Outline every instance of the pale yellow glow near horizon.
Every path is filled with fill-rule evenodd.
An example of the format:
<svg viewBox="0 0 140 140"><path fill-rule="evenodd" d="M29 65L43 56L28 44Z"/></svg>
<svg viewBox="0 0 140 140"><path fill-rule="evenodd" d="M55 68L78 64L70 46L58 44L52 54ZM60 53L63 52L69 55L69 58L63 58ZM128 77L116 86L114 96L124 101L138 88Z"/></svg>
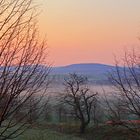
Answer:
<svg viewBox="0 0 140 140"><path fill-rule="evenodd" d="M119 55L127 48L135 47L139 42L138 38L140 35L140 0L79 0L40 0L40 3L42 3L42 13L39 19L41 33L45 34L46 32L48 44L50 52L50 58L54 63L54 65L65 65L75 63L100 63L113 64L113 55Z"/></svg>

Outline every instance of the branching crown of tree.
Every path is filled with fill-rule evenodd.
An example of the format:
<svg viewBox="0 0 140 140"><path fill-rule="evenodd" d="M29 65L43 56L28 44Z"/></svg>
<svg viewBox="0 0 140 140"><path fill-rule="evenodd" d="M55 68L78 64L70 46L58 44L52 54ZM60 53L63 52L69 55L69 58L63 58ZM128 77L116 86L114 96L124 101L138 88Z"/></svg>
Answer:
<svg viewBox="0 0 140 140"><path fill-rule="evenodd" d="M92 92L88 86L88 78L85 76L80 75L73 73L74 74L69 74L69 77L65 79L64 85L65 87L64 95L63 93L62 99L64 103L69 105L72 108L71 113L74 113L76 117L80 120L81 124L80 132L82 133L86 132L85 131L86 126L90 123L91 117L91 112L94 104L96 103L97 99L96 97L97 93Z"/></svg>
<svg viewBox="0 0 140 140"><path fill-rule="evenodd" d="M37 108L41 111L39 108L42 106L40 103L43 97L46 92L47 84L48 86L48 80L47 82L49 71L49 67L41 65L44 64L46 59L46 43L44 40L42 41L39 40L37 23L36 16L37 16L36 9L34 5L32 0L0 0L0 139L3 140L10 139L14 138L23 133L24 129L28 127L27 122L27 117L31 111L32 107L26 107L28 102L30 98L35 97L33 106L39 104L40 104Z"/></svg>

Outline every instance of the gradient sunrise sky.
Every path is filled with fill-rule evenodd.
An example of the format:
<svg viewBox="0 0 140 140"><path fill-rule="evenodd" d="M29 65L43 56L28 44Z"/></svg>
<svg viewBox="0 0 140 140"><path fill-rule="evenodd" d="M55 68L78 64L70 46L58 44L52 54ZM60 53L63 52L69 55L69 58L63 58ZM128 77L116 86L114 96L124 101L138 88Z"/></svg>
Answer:
<svg viewBox="0 0 140 140"><path fill-rule="evenodd" d="M41 33L46 34L47 38L47 42L49 47L49 58L56 66L61 65L66 65L74 63L100 63L113 64L113 55L120 56L125 49L133 47L140 45L139 39L140 35L140 0L40 0L42 12L39 18L40 27Z"/></svg>

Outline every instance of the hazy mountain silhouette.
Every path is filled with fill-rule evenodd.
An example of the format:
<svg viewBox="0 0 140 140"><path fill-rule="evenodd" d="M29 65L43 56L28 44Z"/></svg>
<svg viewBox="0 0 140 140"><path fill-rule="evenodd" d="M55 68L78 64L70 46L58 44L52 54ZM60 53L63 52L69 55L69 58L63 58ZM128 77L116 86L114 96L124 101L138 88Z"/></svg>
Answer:
<svg viewBox="0 0 140 140"><path fill-rule="evenodd" d="M104 64L92 63L82 63L80 64L75 64L59 67L52 67L52 69L50 74L51 78L52 76L55 77L54 80L54 82L61 83L63 82L64 78L66 78L69 73L74 73L81 74L87 76L90 81L90 83L103 84L108 84L108 74L116 69L115 66L108 65ZM37 70L41 71L39 70L45 71L43 70L48 70L48 67L47 67L43 65L39 65L37 69ZM17 67L15 66L10 66L9 68L11 71L16 70ZM23 66L28 68L29 71L31 69L35 66L26 65L28 66ZM0 67L0 70L3 70L4 67ZM120 70L122 70L122 67L120 67ZM21 68L22 70L22 67Z"/></svg>
<svg viewBox="0 0 140 140"><path fill-rule="evenodd" d="M85 75L88 77L91 82L96 83L104 83L108 81L107 74L108 76L108 73L114 70L115 70L115 66L108 65L95 63L83 63L81 64L75 64L59 67L53 67L52 69L52 73L57 77L59 78L58 81L60 80L61 82L61 78L63 79L67 74L72 73L76 73L80 74Z"/></svg>
<svg viewBox="0 0 140 140"><path fill-rule="evenodd" d="M115 69L115 67L110 65L101 64L93 63L84 63L80 64L74 64L66 66L58 67L54 67L53 69L53 73L61 74L74 73L72 72L83 74L95 74L93 73L98 74L96 73L100 74L103 74L108 72L114 69Z"/></svg>

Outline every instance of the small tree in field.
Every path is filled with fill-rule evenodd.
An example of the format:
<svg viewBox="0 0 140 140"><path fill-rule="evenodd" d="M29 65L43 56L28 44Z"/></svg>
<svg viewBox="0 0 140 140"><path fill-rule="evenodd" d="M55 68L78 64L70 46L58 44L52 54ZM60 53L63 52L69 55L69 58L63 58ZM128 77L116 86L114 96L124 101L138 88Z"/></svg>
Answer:
<svg viewBox="0 0 140 140"><path fill-rule="evenodd" d="M97 100L96 99L97 93L95 93L91 92L88 86L88 81L87 77L75 74L69 74L69 76L66 80L65 78L64 84L65 88L65 92L62 97L63 102L68 105L72 109L72 113L80 120L80 133L84 133L86 128L90 122L91 120L91 113L93 105L95 104Z"/></svg>
<svg viewBox="0 0 140 140"><path fill-rule="evenodd" d="M31 112L35 111L34 108L38 105L37 110L38 108L38 113L41 112L43 105L46 101L42 101L47 89L48 83L48 78L49 68L41 65L44 64L46 55L45 53L46 47L45 41L39 41L38 30L35 11L35 7L33 5L32 0L0 0L0 139L5 140L15 138L24 132L25 129L29 127L29 125L26 120ZM30 107L26 107L32 97L36 97L36 98Z"/></svg>

